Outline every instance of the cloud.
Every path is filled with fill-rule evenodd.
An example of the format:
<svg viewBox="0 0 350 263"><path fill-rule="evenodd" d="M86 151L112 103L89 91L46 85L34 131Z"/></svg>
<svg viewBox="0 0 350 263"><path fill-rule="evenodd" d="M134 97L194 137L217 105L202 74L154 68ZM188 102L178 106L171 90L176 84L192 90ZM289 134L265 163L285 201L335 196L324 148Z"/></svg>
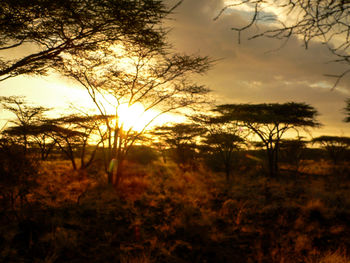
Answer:
<svg viewBox="0 0 350 263"><path fill-rule="evenodd" d="M325 74L339 74L348 69L348 65L329 62L335 59L326 46L319 42L311 42L307 51L303 46L302 41L292 36L287 43L282 47L283 42L279 40L261 37L253 40L247 40L249 36L258 32L254 26L241 34L241 44L238 44L237 33L230 28L234 26L240 26L248 24L247 15L235 10L226 13L216 21L212 20L224 6L223 1L211 0L185 0L182 5L178 8L173 16L174 20L170 21L168 26L173 28L170 34L170 41L174 43L176 48L179 52L196 53L203 55L208 55L215 59L219 59L214 68L205 77L197 78L199 82L206 84L223 99L217 103L240 103L283 102L292 101L309 103L321 112L320 120L334 132L338 126L350 134L350 126L341 122L344 116L341 110L345 105L345 99L350 96L350 76L343 78L335 91L330 91L336 79L326 77ZM260 26L261 30L267 29L268 24Z"/></svg>

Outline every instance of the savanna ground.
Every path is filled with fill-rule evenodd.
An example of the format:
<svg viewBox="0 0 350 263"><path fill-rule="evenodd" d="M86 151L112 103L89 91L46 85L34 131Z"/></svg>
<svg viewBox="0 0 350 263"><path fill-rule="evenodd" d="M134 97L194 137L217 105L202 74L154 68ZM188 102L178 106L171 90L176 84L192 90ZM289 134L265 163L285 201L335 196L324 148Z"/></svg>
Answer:
<svg viewBox="0 0 350 263"><path fill-rule="evenodd" d="M350 169L346 162L335 167L325 160L301 162L299 173L283 170L279 178L268 178L258 166L237 166L229 184L222 173L211 171L203 165L184 171L169 160L166 164L159 160L146 164L128 162L126 173L118 191L108 184L102 170L95 166L85 171L73 171L68 161L52 160L39 163L38 173L33 181L25 200L6 206L4 198L0 218L0 261L7 262L173 262L350 262L349 252L350 242Z"/></svg>

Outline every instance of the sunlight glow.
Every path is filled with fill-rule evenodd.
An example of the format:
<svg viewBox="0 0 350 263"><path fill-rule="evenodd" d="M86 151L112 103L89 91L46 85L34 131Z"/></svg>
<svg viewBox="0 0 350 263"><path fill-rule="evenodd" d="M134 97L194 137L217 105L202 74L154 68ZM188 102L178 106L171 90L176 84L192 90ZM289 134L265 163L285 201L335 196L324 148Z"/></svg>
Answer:
<svg viewBox="0 0 350 263"><path fill-rule="evenodd" d="M127 130L131 129L137 131L141 131L147 123L145 116L144 118L145 111L143 105L140 103L136 103L134 104L129 106L128 104L123 104L119 106L117 111L119 119L120 125L123 125L123 129L127 131Z"/></svg>
<svg viewBox="0 0 350 263"><path fill-rule="evenodd" d="M151 130L153 127L163 125L169 122L181 122L186 119L182 116L168 113L164 114L160 114L160 112L156 109L145 110L143 105L139 102L129 106L126 102L125 104L121 104L118 108L117 112L119 119L120 124L119 125L120 127L123 126L123 130L126 131L131 130L139 132L143 130L143 129L147 130Z"/></svg>

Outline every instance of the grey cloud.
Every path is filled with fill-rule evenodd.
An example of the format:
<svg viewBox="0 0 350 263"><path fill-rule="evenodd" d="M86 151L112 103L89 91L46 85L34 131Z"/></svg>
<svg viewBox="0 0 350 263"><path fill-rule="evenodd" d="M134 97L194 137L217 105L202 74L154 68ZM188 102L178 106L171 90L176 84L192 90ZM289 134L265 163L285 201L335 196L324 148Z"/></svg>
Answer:
<svg viewBox="0 0 350 263"><path fill-rule="evenodd" d="M170 35L170 40L180 52L197 53L210 56L215 59L220 59L206 77L198 78L199 82L206 84L223 98L223 102L255 103L262 102L278 102L295 101L308 103L316 107L321 113L320 119L327 125L332 126L334 131L338 127L346 125L341 122L344 117L341 110L345 105L344 100L350 96L350 76L343 78L337 90L333 91L330 90L335 80L324 76L324 74L339 74L346 70L348 66L338 63L327 63L336 58L329 51L326 46L318 42L313 42L307 50L302 46L302 42L294 37L289 40L286 45L279 50L272 52L266 52L278 49L283 44L279 40L264 38L259 38L252 40L247 40L248 36L257 32L254 27L242 34L242 43L238 45L236 32L230 30L231 26L244 25L248 22L236 11L224 14L217 22L212 20L223 6L223 1L207 0L185 0L173 16L175 20L168 23L173 29ZM350 133L350 126L346 131Z"/></svg>

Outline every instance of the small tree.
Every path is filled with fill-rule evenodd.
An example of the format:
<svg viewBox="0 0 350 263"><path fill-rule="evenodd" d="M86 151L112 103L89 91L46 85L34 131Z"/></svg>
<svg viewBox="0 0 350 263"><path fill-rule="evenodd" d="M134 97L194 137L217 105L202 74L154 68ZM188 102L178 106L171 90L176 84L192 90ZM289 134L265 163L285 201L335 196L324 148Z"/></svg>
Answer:
<svg viewBox="0 0 350 263"><path fill-rule="evenodd" d="M350 137L332 136L321 136L313 139L312 142L321 146L328 154L334 165L337 165L342 158L344 158L345 154L350 147Z"/></svg>
<svg viewBox="0 0 350 263"><path fill-rule="evenodd" d="M153 135L157 136L159 140L165 142L169 146L171 157L178 165L181 169L185 171L195 166L196 155L197 141L199 141L199 135L203 134L206 131L198 125L192 124L179 123L171 126L165 126L157 127L153 133Z"/></svg>
<svg viewBox="0 0 350 263"><path fill-rule="evenodd" d="M227 182L231 181L230 180L233 169L233 163L238 160L235 152L239 151L245 143L245 138L244 138L247 134L243 135L243 130L238 127L237 123L232 121L226 122L221 122L221 117L216 114L212 111L213 115L197 115L192 117L193 121L201 126L206 132L202 135L204 146L203 148L207 151L209 150L209 155L218 154L219 156L219 163L223 166L226 177Z"/></svg>
<svg viewBox="0 0 350 263"><path fill-rule="evenodd" d="M25 101L23 97L13 96L9 97L0 97L0 102L3 108L8 111L14 114L16 118L9 121L14 125L7 128L4 133L14 137L18 137L18 143L22 144L24 148L24 152L26 153L32 136L37 133L36 127L42 124L45 120L44 113L50 109L39 106L31 106Z"/></svg>
<svg viewBox="0 0 350 263"><path fill-rule="evenodd" d="M43 124L33 124L27 125L25 129L21 126L12 126L5 130L4 133L9 136L13 138L19 138L15 141L19 142L22 137L26 136L27 141L28 141L31 148L32 152L38 148L40 152L40 156L41 160L46 160L54 147L55 143L51 136L50 137L47 133L50 128L48 128L49 124L45 124L46 119L39 122Z"/></svg>
<svg viewBox="0 0 350 263"><path fill-rule="evenodd" d="M281 140L280 148L282 157L284 161L291 165L292 165L294 172L298 172L303 156L306 146L306 141L301 138L303 137L300 137L296 139L287 139Z"/></svg>
<svg viewBox="0 0 350 263"><path fill-rule="evenodd" d="M233 167L233 163L235 159L234 157L234 153L239 150L244 143L244 139L236 134L228 133L220 132L222 133L210 133L205 137L204 142L211 150L213 152L219 154L221 162L224 165L224 169L226 177L226 181L229 182L231 178L231 175Z"/></svg>
<svg viewBox="0 0 350 263"><path fill-rule="evenodd" d="M98 134L100 128L99 126L106 116L99 116L101 115L85 116L72 114L72 115L50 120L45 124L38 127L37 128L41 133L52 138L52 139L62 152L71 162L74 170L80 169L84 169L91 165L95 157L96 152L102 141ZM75 162L78 157L80 160L80 166ZM92 151L88 150L91 143Z"/></svg>
<svg viewBox="0 0 350 263"><path fill-rule="evenodd" d="M290 103L280 104L277 103L273 104L229 104L217 106L216 111L221 114L221 122L224 123L232 121L236 121L240 126L245 127L252 131L261 141L264 145L266 151L270 176L273 177L277 175L279 170L278 166L280 143L282 138L288 130L293 129L309 127L316 127L320 125L315 119L317 115L317 111L312 107L303 103Z"/></svg>

